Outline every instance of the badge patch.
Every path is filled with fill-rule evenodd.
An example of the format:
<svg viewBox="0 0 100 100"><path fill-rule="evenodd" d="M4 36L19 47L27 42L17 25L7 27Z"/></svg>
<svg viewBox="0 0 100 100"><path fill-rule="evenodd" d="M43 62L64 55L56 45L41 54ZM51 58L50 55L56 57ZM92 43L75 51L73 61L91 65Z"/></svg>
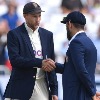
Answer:
<svg viewBox="0 0 100 100"><path fill-rule="evenodd" d="M37 8L39 6L35 3L33 3L34 7Z"/></svg>

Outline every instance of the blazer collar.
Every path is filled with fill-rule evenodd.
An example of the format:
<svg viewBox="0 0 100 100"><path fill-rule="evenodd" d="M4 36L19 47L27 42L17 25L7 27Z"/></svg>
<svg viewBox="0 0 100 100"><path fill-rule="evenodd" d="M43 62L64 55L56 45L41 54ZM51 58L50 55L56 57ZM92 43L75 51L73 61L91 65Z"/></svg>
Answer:
<svg viewBox="0 0 100 100"><path fill-rule="evenodd" d="M46 35L42 28L39 27L39 31L38 29L40 37L40 38L42 49L42 53L43 59L46 59L47 51L47 40Z"/></svg>
<svg viewBox="0 0 100 100"><path fill-rule="evenodd" d="M43 29L39 27L38 31L39 31L40 38L42 49L42 55L45 60L47 53L47 49L46 46L47 48L46 44L47 42L46 38L47 40L46 35L47 34L43 33L45 31L41 30ZM31 43L30 39L28 35L28 33L25 27L24 22L21 26L21 30L23 34L23 37L28 46L29 49L32 56L35 57Z"/></svg>
<svg viewBox="0 0 100 100"><path fill-rule="evenodd" d="M24 22L21 26L21 30L23 34L22 33L22 38L23 36L24 40L28 46L29 49L32 56L32 57L36 57L35 56L31 43L30 39L28 35L28 33L25 27Z"/></svg>

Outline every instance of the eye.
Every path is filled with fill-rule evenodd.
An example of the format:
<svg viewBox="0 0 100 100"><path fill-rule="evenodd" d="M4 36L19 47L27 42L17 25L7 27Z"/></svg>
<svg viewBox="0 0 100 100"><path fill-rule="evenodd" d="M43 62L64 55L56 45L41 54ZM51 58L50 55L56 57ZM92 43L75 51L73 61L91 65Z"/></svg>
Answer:
<svg viewBox="0 0 100 100"><path fill-rule="evenodd" d="M41 17L41 14L38 16Z"/></svg>
<svg viewBox="0 0 100 100"><path fill-rule="evenodd" d="M35 15L33 15L31 16L36 18L38 16Z"/></svg>

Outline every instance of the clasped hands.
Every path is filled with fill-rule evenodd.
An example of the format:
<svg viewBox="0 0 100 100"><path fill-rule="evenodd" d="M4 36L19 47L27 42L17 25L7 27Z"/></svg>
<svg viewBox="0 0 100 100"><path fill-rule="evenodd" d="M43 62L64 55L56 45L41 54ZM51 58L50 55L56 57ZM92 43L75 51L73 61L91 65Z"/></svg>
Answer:
<svg viewBox="0 0 100 100"><path fill-rule="evenodd" d="M42 69L45 71L49 72L55 69L56 68L55 63L53 60L49 59L46 59L42 61Z"/></svg>

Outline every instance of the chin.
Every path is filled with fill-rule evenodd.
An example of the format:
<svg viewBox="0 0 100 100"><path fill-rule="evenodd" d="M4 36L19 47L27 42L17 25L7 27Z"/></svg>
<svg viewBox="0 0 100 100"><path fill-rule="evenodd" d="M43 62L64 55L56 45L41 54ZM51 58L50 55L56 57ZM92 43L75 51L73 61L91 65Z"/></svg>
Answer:
<svg viewBox="0 0 100 100"><path fill-rule="evenodd" d="M35 28L38 28L39 26L40 25L36 25Z"/></svg>

